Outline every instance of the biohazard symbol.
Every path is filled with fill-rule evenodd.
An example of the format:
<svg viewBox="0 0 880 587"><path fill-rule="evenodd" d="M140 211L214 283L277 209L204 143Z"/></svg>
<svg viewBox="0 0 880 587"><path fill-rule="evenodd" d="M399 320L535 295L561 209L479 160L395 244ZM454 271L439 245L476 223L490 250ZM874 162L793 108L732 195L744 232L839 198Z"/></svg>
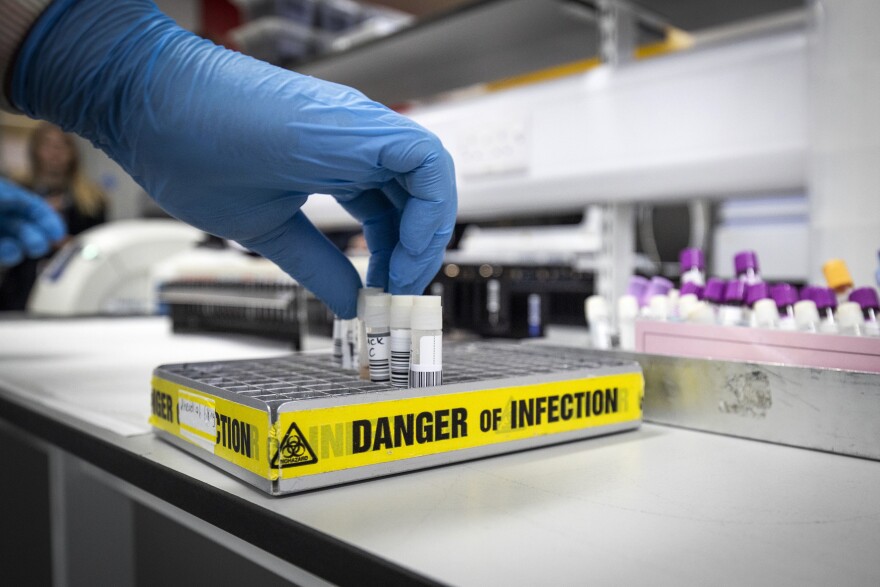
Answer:
<svg viewBox="0 0 880 587"><path fill-rule="evenodd" d="M286 468L316 463L318 459L316 455L295 422L293 422L288 429L271 461L271 467L276 468Z"/></svg>

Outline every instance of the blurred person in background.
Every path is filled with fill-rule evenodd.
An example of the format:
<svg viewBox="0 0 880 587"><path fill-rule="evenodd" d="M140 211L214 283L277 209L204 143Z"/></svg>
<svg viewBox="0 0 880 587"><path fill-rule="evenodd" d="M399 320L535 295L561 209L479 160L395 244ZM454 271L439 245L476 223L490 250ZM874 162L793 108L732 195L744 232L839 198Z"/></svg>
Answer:
<svg viewBox="0 0 880 587"><path fill-rule="evenodd" d="M106 218L106 201L102 190L82 174L79 164L79 155L73 137L51 124L45 123L38 126L32 134L29 145L29 155L30 169L28 173L14 179L23 187L37 194L57 212L66 225L69 236L73 236L104 222ZM40 269L54 250L42 258L27 258L7 270L0 285L0 310L23 310ZM63 245L64 240L55 246Z"/></svg>

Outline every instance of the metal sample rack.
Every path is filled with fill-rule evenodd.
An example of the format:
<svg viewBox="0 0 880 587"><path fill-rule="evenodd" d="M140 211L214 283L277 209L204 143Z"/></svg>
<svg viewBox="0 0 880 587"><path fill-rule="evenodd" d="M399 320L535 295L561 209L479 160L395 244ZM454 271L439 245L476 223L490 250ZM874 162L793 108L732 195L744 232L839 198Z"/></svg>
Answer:
<svg viewBox="0 0 880 587"><path fill-rule="evenodd" d="M329 354L300 354L273 359L184 364L160 366L154 371L151 422L160 437L272 494L290 493L637 428L641 424L642 372L635 361L568 348L488 341L446 344L444 348L444 385L435 387L402 389L359 379L356 373L339 368Z"/></svg>

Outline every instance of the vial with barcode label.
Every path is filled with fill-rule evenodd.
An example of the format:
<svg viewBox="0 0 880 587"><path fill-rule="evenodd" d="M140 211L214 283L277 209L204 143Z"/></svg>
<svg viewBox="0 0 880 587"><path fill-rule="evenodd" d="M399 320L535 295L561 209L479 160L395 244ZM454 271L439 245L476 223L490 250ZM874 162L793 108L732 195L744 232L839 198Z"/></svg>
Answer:
<svg viewBox="0 0 880 587"><path fill-rule="evenodd" d="M413 298L411 314L411 353L409 379L409 387L425 387L442 384L442 311L441 298L437 296L418 296Z"/></svg>
<svg viewBox="0 0 880 587"><path fill-rule="evenodd" d="M375 293L366 297L365 304L364 319L366 339L366 352L370 381L378 383L390 383L389 349L390 345L390 309L391 295L386 293Z"/></svg>
<svg viewBox="0 0 880 587"><path fill-rule="evenodd" d="M411 332L411 315L414 296L410 295L392 295L390 310L390 358L391 384L396 387L408 387L409 380L411 343L412 339Z"/></svg>

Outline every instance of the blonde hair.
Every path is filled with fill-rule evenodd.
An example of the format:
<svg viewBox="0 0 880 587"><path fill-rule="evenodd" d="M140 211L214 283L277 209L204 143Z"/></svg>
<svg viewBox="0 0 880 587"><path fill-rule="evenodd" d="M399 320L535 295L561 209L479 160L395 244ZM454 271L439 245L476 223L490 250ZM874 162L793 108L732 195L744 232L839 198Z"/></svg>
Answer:
<svg viewBox="0 0 880 587"><path fill-rule="evenodd" d="M70 192L75 206L79 212L87 216L94 217L98 216L106 206L106 201L104 193L99 186L84 176L80 169L79 153L72 135L63 132L57 126L47 123L42 123L34 129L29 142L30 171L18 180L25 187L33 189L37 179L41 172L38 154L39 148L47 136L53 132L60 132L71 154L71 161L66 176L66 189Z"/></svg>

